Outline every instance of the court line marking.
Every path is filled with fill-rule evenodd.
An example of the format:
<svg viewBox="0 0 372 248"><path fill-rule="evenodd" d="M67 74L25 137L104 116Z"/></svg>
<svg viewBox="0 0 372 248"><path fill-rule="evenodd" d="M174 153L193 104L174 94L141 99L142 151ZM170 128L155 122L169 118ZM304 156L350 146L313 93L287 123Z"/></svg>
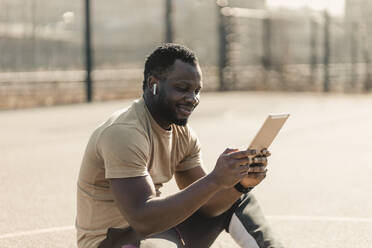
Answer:
<svg viewBox="0 0 372 248"><path fill-rule="evenodd" d="M59 227L55 227L42 229L38 229L29 231L17 232L0 235L0 239L12 238L17 237L23 236L27 236L39 234L55 232L61 231L72 230L76 227L73 226L63 226Z"/></svg>
<svg viewBox="0 0 372 248"><path fill-rule="evenodd" d="M368 223L372 223L372 218L358 218L350 217L330 216L295 216L277 215L273 215L271 216L269 215L265 217L271 220L275 220L296 221L316 221L337 222L351 222L358 223L363 222Z"/></svg>
<svg viewBox="0 0 372 248"><path fill-rule="evenodd" d="M372 223L372 218L354 218L350 217L330 216L297 216L275 215L269 215L265 217L270 220L274 220L295 221L314 221L337 222L348 222L359 223L363 222L368 223ZM15 238L15 237L28 236L47 233L72 230L76 227L72 226L61 226L59 227L55 227L42 229L38 229L29 231L17 232L0 235L0 239Z"/></svg>

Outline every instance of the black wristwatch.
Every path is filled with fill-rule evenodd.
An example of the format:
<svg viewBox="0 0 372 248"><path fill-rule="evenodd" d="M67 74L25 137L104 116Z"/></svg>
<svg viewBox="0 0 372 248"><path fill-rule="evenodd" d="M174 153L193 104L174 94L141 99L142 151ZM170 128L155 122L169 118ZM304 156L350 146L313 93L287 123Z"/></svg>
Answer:
<svg viewBox="0 0 372 248"><path fill-rule="evenodd" d="M237 191L241 193L246 194L252 190L253 188L254 187L249 187L247 188L243 186L239 181L238 183L234 185L234 187Z"/></svg>

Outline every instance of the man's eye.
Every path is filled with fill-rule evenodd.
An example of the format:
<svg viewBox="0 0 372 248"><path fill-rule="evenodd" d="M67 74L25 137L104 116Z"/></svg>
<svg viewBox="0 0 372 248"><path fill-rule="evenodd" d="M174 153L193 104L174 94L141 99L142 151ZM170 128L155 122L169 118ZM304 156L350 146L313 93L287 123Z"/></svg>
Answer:
<svg viewBox="0 0 372 248"><path fill-rule="evenodd" d="M185 92L189 89L181 87L177 87L177 90L183 92Z"/></svg>

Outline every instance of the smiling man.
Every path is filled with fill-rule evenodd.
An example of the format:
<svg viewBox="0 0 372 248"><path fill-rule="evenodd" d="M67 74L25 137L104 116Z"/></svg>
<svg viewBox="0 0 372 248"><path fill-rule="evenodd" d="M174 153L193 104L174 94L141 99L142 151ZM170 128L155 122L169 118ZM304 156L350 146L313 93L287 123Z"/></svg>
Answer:
<svg viewBox="0 0 372 248"><path fill-rule="evenodd" d="M143 97L135 102L128 108L118 111L94 131L87 145L79 175L77 194L77 216L76 221L78 248L175 247L210 247L221 232L227 230L240 247L282 247L274 239L254 198L249 191L265 179L268 151L227 149L220 155L212 172L206 174L202 165L200 144L196 135L187 124L189 116L198 105L202 83L201 71L195 54L186 47L175 44L166 44L157 48L147 59L145 64L143 88ZM169 196L162 197L160 192L161 186L174 176L180 190Z"/></svg>

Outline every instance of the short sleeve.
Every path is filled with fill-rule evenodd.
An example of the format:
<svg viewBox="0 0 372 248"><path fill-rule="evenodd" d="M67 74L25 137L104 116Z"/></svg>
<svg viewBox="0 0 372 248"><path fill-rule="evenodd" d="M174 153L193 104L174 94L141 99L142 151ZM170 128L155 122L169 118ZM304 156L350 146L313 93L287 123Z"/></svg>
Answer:
<svg viewBox="0 0 372 248"><path fill-rule="evenodd" d="M97 150L104 160L105 174L105 178L125 178L143 176L148 175L147 166L149 155L149 144L147 136L136 128L128 125L120 124L116 124L106 128L101 134L97 143Z"/></svg>
<svg viewBox="0 0 372 248"><path fill-rule="evenodd" d="M191 169L195 167L202 166L202 161L201 146L198 138L195 132L190 128L189 127L188 147L187 152L185 156L181 161L176 168L176 171L185 171Z"/></svg>

